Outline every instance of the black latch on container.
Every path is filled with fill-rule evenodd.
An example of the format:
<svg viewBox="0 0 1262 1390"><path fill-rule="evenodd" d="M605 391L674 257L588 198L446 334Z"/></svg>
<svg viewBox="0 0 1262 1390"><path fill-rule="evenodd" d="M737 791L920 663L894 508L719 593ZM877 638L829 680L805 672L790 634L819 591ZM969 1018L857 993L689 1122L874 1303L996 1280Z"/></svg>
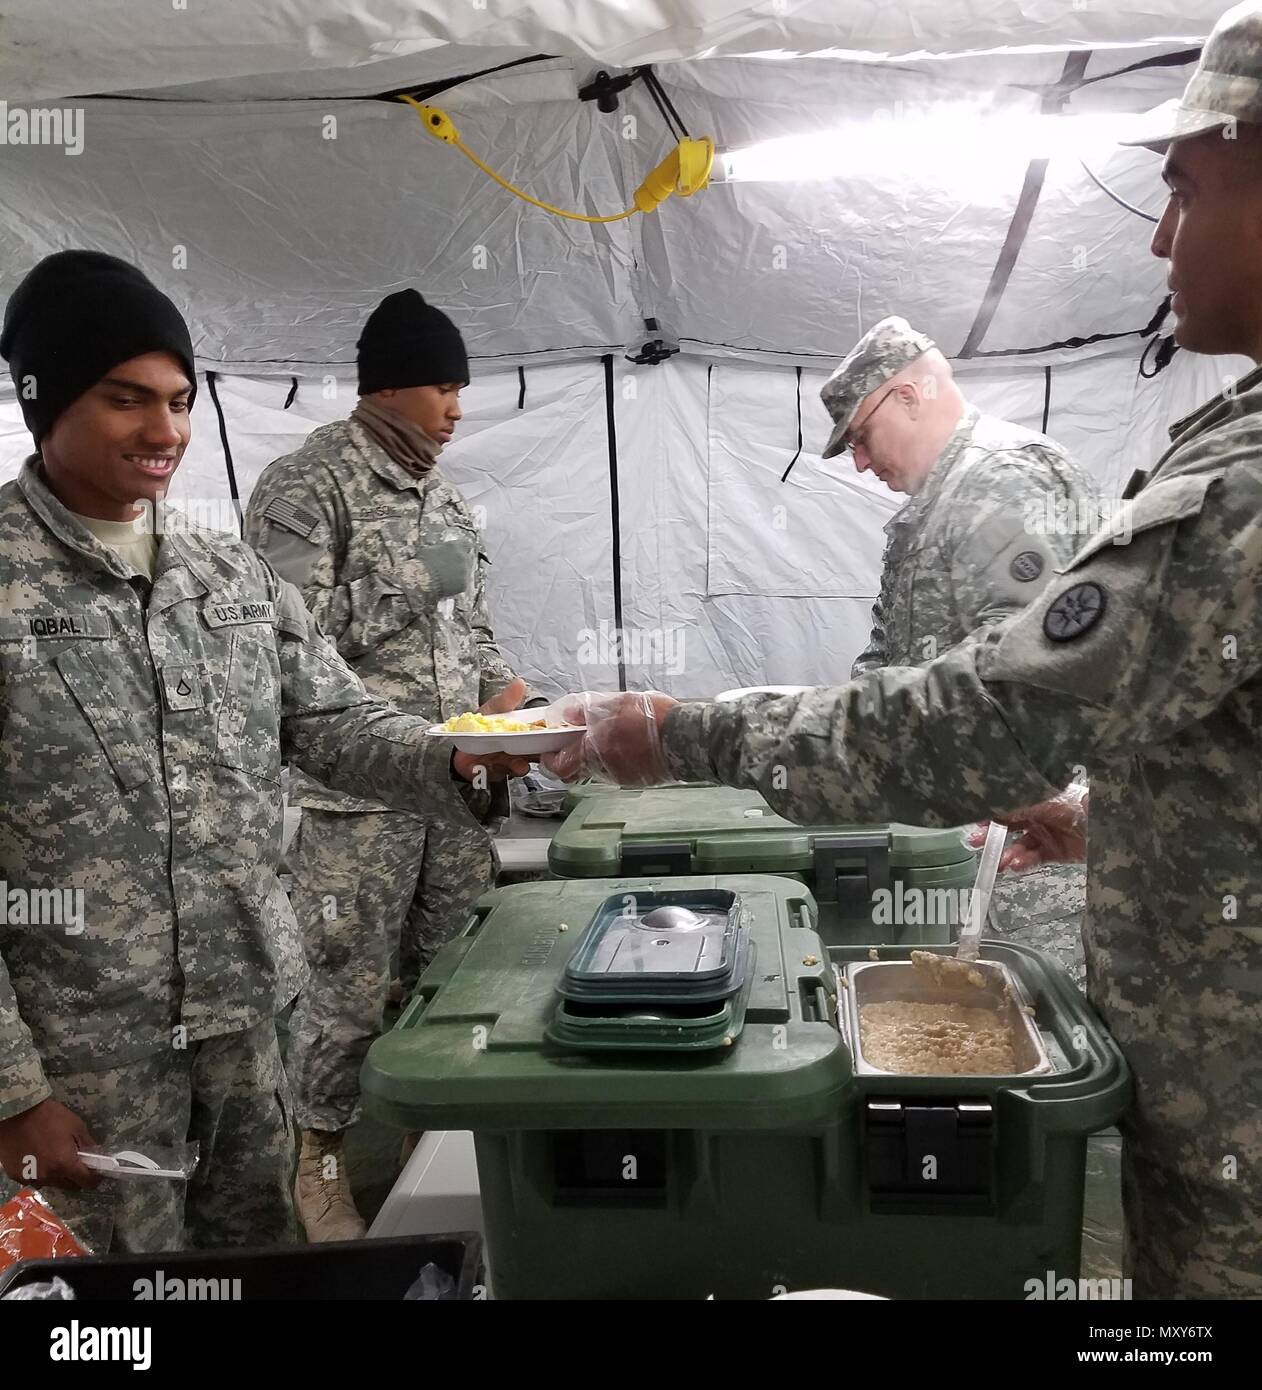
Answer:
<svg viewBox="0 0 1262 1390"><path fill-rule="evenodd" d="M689 874L692 870L692 846L688 841L678 842L659 842L643 844L623 844L621 851L621 873L626 876L669 876Z"/></svg>
<svg viewBox="0 0 1262 1390"><path fill-rule="evenodd" d="M814 895L819 902L836 902L845 916L865 916L870 914L874 893L891 888L891 833L887 831L848 835L819 835L814 838Z"/></svg>
<svg viewBox="0 0 1262 1390"><path fill-rule="evenodd" d="M994 1109L988 1101L906 1103L889 1099L868 1101L865 1114L865 1159L870 1208L873 1213L922 1215L993 1212L994 1205Z"/></svg>

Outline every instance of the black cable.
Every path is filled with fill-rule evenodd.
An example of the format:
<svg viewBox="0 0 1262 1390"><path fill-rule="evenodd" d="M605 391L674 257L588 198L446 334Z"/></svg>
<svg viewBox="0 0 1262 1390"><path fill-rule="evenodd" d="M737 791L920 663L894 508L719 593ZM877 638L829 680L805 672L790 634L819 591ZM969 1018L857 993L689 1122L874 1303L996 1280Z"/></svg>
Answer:
<svg viewBox="0 0 1262 1390"><path fill-rule="evenodd" d="M449 79L438 79L426 84L405 86L378 93L336 95L323 95L307 92L294 96L252 96L251 100L282 103L316 100L329 102L338 101L397 101L398 97L405 94L420 100L434 96L470 81L527 64L555 60L559 55L535 54ZM189 98L181 95L179 85L154 95L130 93L96 92L76 94L73 99L148 102L169 102L190 101L213 102L219 99L212 97Z"/></svg>
<svg viewBox="0 0 1262 1390"><path fill-rule="evenodd" d="M1051 389L1052 379L1052 370L1049 364L1045 369L1045 389L1041 431L1046 435L1050 414Z"/></svg>
<svg viewBox="0 0 1262 1390"><path fill-rule="evenodd" d="M422 102L465 83L506 70L533 63L553 60L556 55L537 54L497 65L449 79L440 79L425 84L406 86L365 97L348 98L355 100L375 100L396 102L401 95L408 95Z"/></svg>
<svg viewBox="0 0 1262 1390"><path fill-rule="evenodd" d="M645 70L645 80L660 96L662 102L664 102L675 122L682 137L690 138L686 127L663 85L650 65Z"/></svg>
<svg viewBox="0 0 1262 1390"><path fill-rule="evenodd" d="M1104 183L1080 157L1079 162L1083 169L1097 186L1110 198L1121 207L1151 223L1156 223L1160 220L1158 216L1147 213L1126 201Z"/></svg>
<svg viewBox="0 0 1262 1390"><path fill-rule="evenodd" d="M299 384L297 375L291 378L291 386L284 402L283 409L288 411L296 397Z"/></svg>
<svg viewBox="0 0 1262 1390"><path fill-rule="evenodd" d="M1178 346L1173 336L1163 338L1155 336L1146 346L1140 360L1139 374L1142 379L1151 380L1161 373L1168 365L1178 350ZM1144 370L1145 364L1154 347L1156 351L1154 355L1154 369L1150 372Z"/></svg>
<svg viewBox="0 0 1262 1390"><path fill-rule="evenodd" d="M520 410L524 408L526 385L524 370L524 366L518 365L519 385L519 395L517 407Z"/></svg>
<svg viewBox="0 0 1262 1390"><path fill-rule="evenodd" d="M677 140L681 138L680 133L673 122L662 92L658 84L654 81L650 70L645 70L643 74L645 85L657 107L672 137Z"/></svg>
<svg viewBox="0 0 1262 1390"><path fill-rule="evenodd" d="M627 690L623 630L620 536L620 509L613 364L613 354L607 354L602 359L604 369L608 455L609 461L612 552L613 603L618 655L618 690Z"/></svg>
<svg viewBox="0 0 1262 1390"><path fill-rule="evenodd" d="M801 397L801 389L802 369L800 365L795 367L796 377L797 438L797 449L792 459L779 480L784 483L798 460L802 451L803 443Z"/></svg>
<svg viewBox="0 0 1262 1390"><path fill-rule="evenodd" d="M208 390L217 414L220 440L225 461L230 494L239 527L243 535L242 518L242 510L228 435L225 416L219 398L217 388L217 373L208 370L205 374Z"/></svg>

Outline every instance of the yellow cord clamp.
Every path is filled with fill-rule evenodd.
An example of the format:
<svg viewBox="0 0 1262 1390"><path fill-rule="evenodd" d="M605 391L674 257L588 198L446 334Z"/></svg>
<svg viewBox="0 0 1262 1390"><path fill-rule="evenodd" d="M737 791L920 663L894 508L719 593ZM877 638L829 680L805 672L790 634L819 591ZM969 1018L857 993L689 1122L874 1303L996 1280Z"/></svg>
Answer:
<svg viewBox="0 0 1262 1390"><path fill-rule="evenodd" d="M448 115L439 108L421 103L406 94L399 98L413 107L427 132L436 138L455 147L488 176L512 194L531 204L560 217L591 223L609 223L623 220L635 214L652 212L672 193L687 197L707 186L714 160L715 148L712 138L681 139L676 147L644 180L634 195L634 205L623 212L606 216L593 216L564 210L535 198L505 180L468 149Z"/></svg>

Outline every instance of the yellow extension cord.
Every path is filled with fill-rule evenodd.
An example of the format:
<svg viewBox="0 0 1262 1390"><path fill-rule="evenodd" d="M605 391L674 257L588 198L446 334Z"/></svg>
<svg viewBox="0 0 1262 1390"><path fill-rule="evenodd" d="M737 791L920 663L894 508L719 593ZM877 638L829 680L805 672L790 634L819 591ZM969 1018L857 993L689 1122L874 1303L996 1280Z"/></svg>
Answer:
<svg viewBox="0 0 1262 1390"><path fill-rule="evenodd" d="M673 192L686 197L707 185L714 158L714 143L710 138L680 140L675 149L644 181L637 190L632 207L615 215L593 216L564 210L535 198L510 183L489 167L466 146L447 114L439 108L423 104L404 94L398 98L413 107L427 132L436 138L455 147L479 169L507 191L529 203L559 217L589 223L612 223L631 217L637 212L646 213L652 211Z"/></svg>

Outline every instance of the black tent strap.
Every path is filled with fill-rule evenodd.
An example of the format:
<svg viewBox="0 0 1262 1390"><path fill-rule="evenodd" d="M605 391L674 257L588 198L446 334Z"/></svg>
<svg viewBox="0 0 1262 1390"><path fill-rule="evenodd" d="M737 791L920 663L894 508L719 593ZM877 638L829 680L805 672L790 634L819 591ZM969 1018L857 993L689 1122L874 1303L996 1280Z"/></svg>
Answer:
<svg viewBox="0 0 1262 1390"><path fill-rule="evenodd" d="M288 410L294 402L298 391L299 383L298 377L296 375L291 378L291 385L284 402L283 409Z"/></svg>
<svg viewBox="0 0 1262 1390"><path fill-rule="evenodd" d="M1050 414L1052 375L1052 369L1050 365L1045 367L1045 381L1044 400L1041 430L1046 435Z"/></svg>
<svg viewBox="0 0 1262 1390"><path fill-rule="evenodd" d="M1101 342L1134 337L1147 338L1157 333L1170 308L1171 298L1168 294L1159 305L1147 324L1141 329L1096 334L1068 339L1032 347L1024 348L980 351L974 354L974 358L989 358L1026 355L1063 350L1074 350Z"/></svg>
<svg viewBox="0 0 1262 1390"><path fill-rule="evenodd" d="M225 417L217 390L217 373L208 370L205 375L209 394L216 410L220 440L225 462L228 482L234 511L241 529L242 511L234 466L229 441Z"/></svg>
<svg viewBox="0 0 1262 1390"><path fill-rule="evenodd" d="M984 350L976 351L969 360L1024 356L1047 352L1076 349L1093 345L1098 342L1135 336L1144 338L1156 330L1149 326L1144 328L1083 336L1030 347ZM681 337L680 341L693 343L701 347L724 349L739 353L748 360L763 355L782 357L790 354L778 350L757 348L689 337ZM834 354L795 352L791 356L817 358L822 362L835 365L839 358Z"/></svg>
<svg viewBox="0 0 1262 1390"><path fill-rule="evenodd" d="M620 635L623 631L620 531L620 512L618 458L616 432L613 355L607 353L602 359L604 374L610 491L613 598L615 631ZM627 690L624 644L621 640L617 643L618 659L618 690Z"/></svg>
<svg viewBox="0 0 1262 1390"><path fill-rule="evenodd" d="M958 356L966 359L976 354L991 325L1018 259L1042 192L1049 160L1033 159L1028 164L1019 199L981 304ZM1090 51L1071 53L1066 57L1060 84L1067 84L1081 78L1091 57ZM1054 88L1045 93L1041 105L1043 114L1055 114L1062 108L1069 92Z"/></svg>
<svg viewBox="0 0 1262 1390"><path fill-rule="evenodd" d="M517 407L519 410L524 409L526 386L524 367L520 365L518 366L519 388L519 393Z"/></svg>
<svg viewBox="0 0 1262 1390"><path fill-rule="evenodd" d="M801 387L802 369L800 365L795 368L796 378L797 446L795 454L779 480L784 483L801 455L803 444Z"/></svg>
<svg viewBox="0 0 1262 1390"><path fill-rule="evenodd" d="M1181 66L1195 62L1199 59L1202 49L1197 47L1159 55L1144 59L1120 68L1089 77L1082 77L1068 84L1058 83L1057 87L1070 92L1116 77L1148 69Z"/></svg>

